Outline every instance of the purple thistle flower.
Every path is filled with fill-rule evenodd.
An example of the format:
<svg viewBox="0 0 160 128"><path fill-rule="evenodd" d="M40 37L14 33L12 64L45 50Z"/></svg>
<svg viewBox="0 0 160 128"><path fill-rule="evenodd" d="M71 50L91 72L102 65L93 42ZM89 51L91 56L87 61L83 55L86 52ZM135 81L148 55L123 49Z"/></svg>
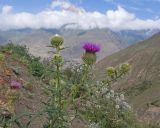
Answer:
<svg viewBox="0 0 160 128"><path fill-rule="evenodd" d="M86 52L95 53L100 51L100 46L96 44L90 42L86 42L85 44L84 42L83 48Z"/></svg>
<svg viewBox="0 0 160 128"><path fill-rule="evenodd" d="M20 89L22 85L19 81L15 80L12 80L10 85L11 89Z"/></svg>

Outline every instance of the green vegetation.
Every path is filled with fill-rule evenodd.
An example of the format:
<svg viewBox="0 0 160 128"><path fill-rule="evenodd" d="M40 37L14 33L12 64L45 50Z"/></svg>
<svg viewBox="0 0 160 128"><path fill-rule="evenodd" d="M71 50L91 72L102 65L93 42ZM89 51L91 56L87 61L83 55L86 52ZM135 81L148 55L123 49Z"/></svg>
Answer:
<svg viewBox="0 0 160 128"><path fill-rule="evenodd" d="M32 74L33 75L39 77L41 77L43 75L44 71L44 67L42 63L40 62L40 58L35 57L29 54L28 50L26 46L22 46L10 43L11 44L8 44L4 46L1 47L1 50L2 52L11 54L13 59L18 61L22 63L27 66L30 70Z"/></svg>
<svg viewBox="0 0 160 128"><path fill-rule="evenodd" d="M35 58L31 60L30 69L32 73L32 75L40 77L42 76L44 72L44 68L43 64L39 62L39 58Z"/></svg>
<svg viewBox="0 0 160 128"><path fill-rule="evenodd" d="M46 99L40 102L44 105L35 112L25 112L18 115L13 112L8 118L3 114L5 107L3 107L1 116L0 117L0 127L7 128L11 128L15 125L20 128L30 128L35 119L45 117L45 122L41 122L41 127L46 128L69 128L74 127L75 120L80 120L82 124L78 124L75 126L81 125L88 128L149 128L151 127L144 126L137 120L130 105L126 101L123 93L119 93L113 90L112 89L112 84L116 82L126 75L132 67L127 63L123 63L116 67L105 68L105 75L103 79L95 81L96 78L95 73L94 65L97 59L96 53L100 50L96 45L91 43L86 45L84 48L85 52L83 54L83 64L76 64L68 68L64 69L65 60L61 54L62 51L63 39L61 36L56 35L51 39L51 43L52 47L55 51L50 62L46 64L41 62L40 58L36 58L29 54L27 48L24 46L9 44L1 48L1 52L10 56L19 63L28 68L31 74L36 77L41 85L34 88L33 83L29 80L30 81L23 80L23 87L27 92L27 96L29 100L33 100L36 96L32 91L37 88L41 88L41 93L37 96L44 95ZM22 90L11 90L13 93L8 92L9 100L14 101L10 103L14 104L18 100L21 93L18 93ZM20 74L18 70L14 68L14 73ZM27 118L26 123L21 120L23 117ZM141 91L146 90L146 88L137 88Z"/></svg>

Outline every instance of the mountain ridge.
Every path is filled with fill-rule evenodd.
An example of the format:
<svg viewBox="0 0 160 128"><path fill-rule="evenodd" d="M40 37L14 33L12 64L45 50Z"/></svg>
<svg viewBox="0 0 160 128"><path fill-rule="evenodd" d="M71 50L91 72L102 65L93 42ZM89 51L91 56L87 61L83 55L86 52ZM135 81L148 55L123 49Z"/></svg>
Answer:
<svg viewBox="0 0 160 128"><path fill-rule="evenodd" d="M50 37L54 35L55 34L59 34L63 36L65 41L65 46L70 48L66 50L65 50L63 54L64 55L66 59L71 59L71 58L76 60L80 55L83 51L78 48L82 45L81 42L89 41L97 43L99 43L103 49L100 53L99 55L99 59L101 59L108 55L109 55L122 49L128 46L133 43L143 40L149 37L149 35L145 35L147 31L139 31L139 33L136 31L131 31L115 32L109 29L92 29L88 30L76 29L66 29L65 26L60 29L36 29L38 30L30 29L11 30L7 31L0 31L0 44L8 43L8 42L12 41L13 43L17 43L23 45L27 45L27 46L32 54L36 56L42 56L43 58L48 57L51 55L47 52L51 50L45 46L48 46L50 41ZM129 35L125 36L124 36L127 32L128 34ZM139 36L137 39L137 35Z"/></svg>

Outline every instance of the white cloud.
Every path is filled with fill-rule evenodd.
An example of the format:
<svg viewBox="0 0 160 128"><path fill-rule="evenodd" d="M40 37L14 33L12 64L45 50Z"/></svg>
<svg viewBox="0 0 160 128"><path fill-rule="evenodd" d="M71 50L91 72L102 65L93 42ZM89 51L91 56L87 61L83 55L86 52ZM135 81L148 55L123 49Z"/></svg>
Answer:
<svg viewBox="0 0 160 128"><path fill-rule="evenodd" d="M63 1L53 1L51 5L51 9L52 7L53 9L57 7L69 8L69 7L73 5L69 2Z"/></svg>
<svg viewBox="0 0 160 128"><path fill-rule="evenodd" d="M11 12L12 10L12 6L6 5L2 7L2 14L6 14Z"/></svg>
<svg viewBox="0 0 160 128"><path fill-rule="evenodd" d="M144 20L137 18L136 15L131 13L127 11L123 8L119 6L116 10L109 10L105 12L107 13L102 13L97 11L91 12L89 12L80 7L78 7L67 1L61 1L61 2L56 0L52 2L51 8L47 9L44 10L36 14L34 14L26 12L22 12L16 13L12 12L12 7L10 6L5 6L3 7L1 12L0 13L0 29L3 30L12 29L31 28L35 29L44 28L59 28L66 24L70 24L66 27L69 28L73 28L88 29L97 27L100 28L109 28L115 30L120 30L129 29L133 30L150 29L160 29L160 18Z"/></svg>
<svg viewBox="0 0 160 128"><path fill-rule="evenodd" d="M62 1L58 0L54 1L56 0L54 0L51 5L52 10L53 9L57 9L57 8L61 10L66 10L78 13L81 12L85 11L84 10L83 8L77 7L73 4L68 1L64 0L60 0Z"/></svg>

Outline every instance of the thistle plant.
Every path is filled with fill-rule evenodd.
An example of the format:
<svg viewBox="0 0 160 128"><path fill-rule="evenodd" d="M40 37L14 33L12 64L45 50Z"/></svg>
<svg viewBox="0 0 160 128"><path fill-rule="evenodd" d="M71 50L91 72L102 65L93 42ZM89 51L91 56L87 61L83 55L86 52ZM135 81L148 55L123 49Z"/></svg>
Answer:
<svg viewBox="0 0 160 128"><path fill-rule="evenodd" d="M94 75L92 74L94 66L94 63L96 63L97 56L96 53L100 51L100 47L92 42L88 42L84 44L83 48L85 52L82 57L84 64L81 65L79 69L78 67L75 74L74 72L73 75L78 74L73 78L74 83L71 90L72 97L74 100L73 105L76 112L75 115L81 119L87 121L88 123L88 127L97 128L123 128L127 126L129 128L129 125L134 125L131 127L135 128L139 128L140 126L141 125L134 123L137 121L133 118L130 118L131 111L131 107L126 101L123 94L116 93L114 90L112 90L111 84L120 78L127 73L130 69L130 65L127 63L125 63L116 68L112 67L107 68L106 71L106 77L103 81L99 81L95 82L93 78ZM133 119L133 124L129 124ZM74 80L78 77L77 81L74 81Z"/></svg>
<svg viewBox="0 0 160 128"><path fill-rule="evenodd" d="M7 100L7 105L9 109L7 110L11 113L14 113L14 109L16 101L20 98L20 90L19 90L22 86L22 85L19 81L15 80L12 80L10 84L10 90L9 88L6 94Z"/></svg>
<svg viewBox="0 0 160 128"><path fill-rule="evenodd" d="M67 127L67 113L66 109L67 109L65 105L66 105L66 103L65 101L67 97L65 97L63 93L64 93L64 85L62 73L63 59L60 53L62 49L61 48L63 43L63 39L61 36L57 35L55 35L51 40L52 49L53 48L55 49L55 53L53 55L51 62L54 66L55 64L55 73L53 77L55 79L51 79L49 83L51 84L44 89L46 89L48 93L47 93L49 97L48 102L45 103L46 107L45 111L46 111L48 118L47 116L48 121L44 124L44 128L57 128Z"/></svg>
<svg viewBox="0 0 160 128"><path fill-rule="evenodd" d="M0 127L7 128L12 128L14 123L19 122L16 120L15 107L14 109L16 101L20 98L20 90L19 90L22 86L22 85L19 81L15 80L12 80L10 83L10 87L6 93L7 102L1 109L1 105L0 108ZM21 128L23 127L18 127Z"/></svg>
<svg viewBox="0 0 160 128"><path fill-rule="evenodd" d="M11 80L10 87L12 89L20 89L22 86L21 82L20 82L17 80Z"/></svg>
<svg viewBox="0 0 160 128"><path fill-rule="evenodd" d="M86 42L83 46L84 52L82 56L83 64L74 65L65 73L63 66L65 62L60 52L64 49L62 46L64 42L63 38L59 35L54 35L51 40L51 47L55 50L52 55L51 64L54 69L52 73L50 73L54 75L49 77L50 81L43 86L44 92L47 96L46 95L46 100L42 102L45 106L39 112L35 113L28 113L23 115L19 117L13 116L11 120L7 123L4 124L5 128L11 127L11 122L15 123L20 128L29 128L32 121L32 119L43 116L46 118L42 128L72 128L72 122L77 118L85 122L86 127L91 128L142 128L137 122L132 113L131 106L127 103L123 94L115 92L112 88L112 83L118 80L130 70L130 66L127 62L117 67L110 67L106 68L106 76L104 80L100 81L96 81L94 77L94 65L97 60L97 54L100 50L100 46L94 43L90 42ZM21 84L17 81L13 80L11 83L11 88L14 92L21 87ZM24 116L28 116L30 118L28 123L25 125L20 123L19 119ZM15 97L10 97L11 101L17 98L17 95L13 96Z"/></svg>

